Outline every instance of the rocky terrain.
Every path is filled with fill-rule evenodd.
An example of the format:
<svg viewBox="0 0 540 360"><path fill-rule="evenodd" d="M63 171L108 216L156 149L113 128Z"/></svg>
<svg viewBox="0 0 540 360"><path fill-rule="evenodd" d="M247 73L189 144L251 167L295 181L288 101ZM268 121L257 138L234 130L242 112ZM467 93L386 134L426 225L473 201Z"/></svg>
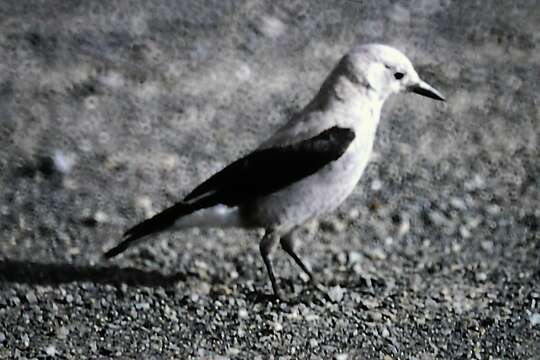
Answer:
<svg viewBox="0 0 540 360"><path fill-rule="evenodd" d="M506 2L433 0L389 1L334 0L250 1L160 1L5 0L0 3L0 311L0 359L136 359L417 359L540 359L540 125L540 28L540 8L535 0ZM276 269L284 289L296 299L288 303L269 301L270 285L256 246L260 233L235 230L194 230L158 237L109 262L101 260L101 253L117 242L124 229L183 197L191 188L231 161L249 151L309 101L339 58L355 43L382 42L399 48L413 60L420 75L444 93L448 102L439 104L415 95L398 95L386 103L371 164L353 196L335 213L305 227L299 251L327 287L330 301L312 288L283 251L275 255Z"/></svg>

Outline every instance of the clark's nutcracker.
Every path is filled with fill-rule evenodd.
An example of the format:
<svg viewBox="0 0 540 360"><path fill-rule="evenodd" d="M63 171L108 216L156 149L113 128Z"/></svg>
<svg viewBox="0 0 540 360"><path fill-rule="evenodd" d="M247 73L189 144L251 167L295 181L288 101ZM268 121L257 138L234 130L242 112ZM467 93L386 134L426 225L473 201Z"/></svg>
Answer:
<svg viewBox="0 0 540 360"><path fill-rule="evenodd" d="M232 163L197 187L181 201L126 231L122 243L105 253L106 258L112 258L146 236L169 230L175 230L193 227L223 227L263 228L265 233L260 242L260 252L268 273L275 296L280 297L279 289L276 281L270 256L278 240L284 249L314 282L313 275L294 250L292 231L311 219L333 210L348 197L361 177L368 162L371 154L382 105L389 95L403 91L416 93L437 100L445 100L440 93L420 78L407 57L394 48L379 44L369 44L355 47L343 57L322 85L317 95L303 110L293 116L265 142L253 152Z"/></svg>

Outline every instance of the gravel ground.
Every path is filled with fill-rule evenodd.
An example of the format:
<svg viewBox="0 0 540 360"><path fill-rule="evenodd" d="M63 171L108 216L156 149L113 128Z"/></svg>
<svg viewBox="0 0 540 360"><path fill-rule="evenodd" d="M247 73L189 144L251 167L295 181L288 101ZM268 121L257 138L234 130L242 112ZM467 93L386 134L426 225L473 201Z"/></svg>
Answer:
<svg viewBox="0 0 540 360"><path fill-rule="evenodd" d="M0 307L0 359L51 358L252 359L540 359L540 174L539 149L540 9L536 0L511 2L431 0L391 1L159 1L5 0L0 3ZM283 252L276 253L276 268L284 288L297 299L289 303L269 302L270 287L257 247L258 232L194 230L158 238L106 263L99 256L116 241L127 227L181 198L196 184L261 141L309 100L339 57L357 41L391 43L412 58L422 76L446 94L447 104L436 103L414 95L395 96L385 107L372 162L353 196L335 213L305 227L300 251L328 288L331 302L312 289Z"/></svg>

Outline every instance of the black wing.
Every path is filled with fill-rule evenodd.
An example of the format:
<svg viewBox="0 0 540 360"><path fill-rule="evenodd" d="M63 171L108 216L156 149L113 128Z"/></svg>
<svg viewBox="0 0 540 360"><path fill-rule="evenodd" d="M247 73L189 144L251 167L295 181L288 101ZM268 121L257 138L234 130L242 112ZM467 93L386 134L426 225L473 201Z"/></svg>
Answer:
<svg viewBox="0 0 540 360"><path fill-rule="evenodd" d="M204 182L187 195L184 201L189 202L196 199L195 203L199 208L222 204L230 206L234 206L261 196L269 194L312 174L331 162L336 160L343 155L355 137L354 130L347 128L341 128L336 126L322 132L316 136L288 146L269 148L256 151L234 162Z"/></svg>

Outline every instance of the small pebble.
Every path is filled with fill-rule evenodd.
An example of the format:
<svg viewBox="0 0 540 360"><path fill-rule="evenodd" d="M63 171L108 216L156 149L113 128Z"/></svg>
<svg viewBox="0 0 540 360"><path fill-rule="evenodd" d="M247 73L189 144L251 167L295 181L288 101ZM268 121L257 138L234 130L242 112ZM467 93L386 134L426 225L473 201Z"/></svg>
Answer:
<svg viewBox="0 0 540 360"><path fill-rule="evenodd" d="M364 250L366 255L366 256L372 260L386 260L387 257L383 249L376 247L378 248L366 249Z"/></svg>
<svg viewBox="0 0 540 360"><path fill-rule="evenodd" d="M462 226L459 227L459 231L461 236L463 239L467 239L471 237L471 233L468 228L462 225Z"/></svg>
<svg viewBox="0 0 540 360"><path fill-rule="evenodd" d="M94 220L98 223L105 223L107 222L109 218L107 214L104 212L100 210L98 210L94 215Z"/></svg>
<svg viewBox="0 0 540 360"><path fill-rule="evenodd" d="M17 296L13 296L10 300L13 306L18 307L20 304L21 300Z"/></svg>
<svg viewBox="0 0 540 360"><path fill-rule="evenodd" d="M360 217L360 212L358 208L353 208L349 211L348 216L348 217L350 220L354 220Z"/></svg>
<svg viewBox="0 0 540 360"><path fill-rule="evenodd" d="M135 207L143 210L144 214L146 217L150 217L154 215L155 213L153 209L152 202L152 200L147 196L140 196L135 199Z"/></svg>
<svg viewBox="0 0 540 360"><path fill-rule="evenodd" d="M380 179L376 179L372 181L371 186L371 190L374 191L378 191L382 189L383 185L382 181L378 180Z"/></svg>
<svg viewBox="0 0 540 360"><path fill-rule="evenodd" d="M529 320L530 322L533 327L539 325L540 325L540 313L532 313L531 315L530 313Z"/></svg>
<svg viewBox="0 0 540 360"><path fill-rule="evenodd" d="M452 197L449 201L450 205L454 208L458 210L466 210L467 206L465 202L465 201L460 198L454 197Z"/></svg>
<svg viewBox="0 0 540 360"><path fill-rule="evenodd" d="M33 304L37 302L38 300L34 292L33 291L29 291L25 296L28 302L28 303Z"/></svg>
<svg viewBox="0 0 540 360"><path fill-rule="evenodd" d="M485 187L485 182L483 178L480 175L476 174L473 178L465 183L464 186L467 191L471 191L481 189Z"/></svg>
<svg viewBox="0 0 540 360"><path fill-rule="evenodd" d="M57 355L57 350L55 346L54 345L50 345L46 347L45 352L47 355L53 357Z"/></svg>
<svg viewBox="0 0 540 360"><path fill-rule="evenodd" d="M435 210L434 211L430 211L428 215L429 218L434 225L441 226L446 225L448 222L448 220L444 214L439 211Z"/></svg>
<svg viewBox="0 0 540 360"><path fill-rule="evenodd" d="M370 313L369 311L369 316L368 316L370 321L376 322L380 322L382 319L382 313L381 313L377 311L371 311Z"/></svg>
<svg viewBox="0 0 540 360"><path fill-rule="evenodd" d="M278 332L283 330L283 325L281 323L277 322L272 322L271 324L275 331L279 331Z"/></svg>
<svg viewBox="0 0 540 360"><path fill-rule="evenodd" d="M138 310L146 311L146 310L150 309L150 304L145 302L141 302L143 303L137 303L135 304L135 308Z"/></svg>
<svg viewBox="0 0 540 360"><path fill-rule="evenodd" d="M500 206L499 206L495 204L490 204L492 205L488 205L486 208L487 213L493 216L498 215L500 214L501 210Z"/></svg>
<svg viewBox="0 0 540 360"><path fill-rule="evenodd" d="M69 329L63 325L56 330L56 336L60 339L66 339L69 334Z"/></svg>
<svg viewBox="0 0 540 360"><path fill-rule="evenodd" d="M408 216L403 216L401 222L399 223L398 234L397 234L399 238L403 238L410 230L410 222Z"/></svg>
<svg viewBox="0 0 540 360"><path fill-rule="evenodd" d="M373 300L364 298L361 298L360 297L359 302L363 307L365 309L369 310L374 309L380 306L379 302L377 300Z"/></svg>
<svg viewBox="0 0 540 360"><path fill-rule="evenodd" d="M492 241L488 240L485 240L480 243L482 249L487 252L492 252L494 248L494 245Z"/></svg>
<svg viewBox="0 0 540 360"><path fill-rule="evenodd" d="M348 254L348 264L352 265L361 261L362 256L359 252L355 251L350 251Z"/></svg>
<svg viewBox="0 0 540 360"><path fill-rule="evenodd" d="M240 309L238 312L238 317L241 319L247 319L249 315L248 311L245 309Z"/></svg>
<svg viewBox="0 0 540 360"><path fill-rule="evenodd" d="M475 277L477 281L481 282L485 282L486 281L488 276L487 275L485 272L481 272L477 273Z"/></svg>
<svg viewBox="0 0 540 360"><path fill-rule="evenodd" d="M267 37L272 38L277 38L286 32L286 24L276 17L270 16L264 16L261 20L257 22L258 29Z"/></svg>
<svg viewBox="0 0 540 360"><path fill-rule="evenodd" d="M160 165L167 170L172 170L177 166L178 160L178 156L175 154L164 154L160 160Z"/></svg>
<svg viewBox="0 0 540 360"><path fill-rule="evenodd" d="M62 174L66 175L71 172L76 162L75 155L73 154L67 154L61 151L55 151L52 158L55 170Z"/></svg>
<svg viewBox="0 0 540 360"><path fill-rule="evenodd" d="M25 332L21 337L22 346L23 348L27 348L30 344L30 340L28 335Z"/></svg>
<svg viewBox="0 0 540 360"><path fill-rule="evenodd" d="M337 256L337 262L341 265L345 265L347 261L347 254L342 252L340 252Z"/></svg>
<svg viewBox="0 0 540 360"><path fill-rule="evenodd" d="M346 290L343 288L339 286L334 286L336 287L331 287L328 291L328 295L333 302L339 302L342 300Z"/></svg>

